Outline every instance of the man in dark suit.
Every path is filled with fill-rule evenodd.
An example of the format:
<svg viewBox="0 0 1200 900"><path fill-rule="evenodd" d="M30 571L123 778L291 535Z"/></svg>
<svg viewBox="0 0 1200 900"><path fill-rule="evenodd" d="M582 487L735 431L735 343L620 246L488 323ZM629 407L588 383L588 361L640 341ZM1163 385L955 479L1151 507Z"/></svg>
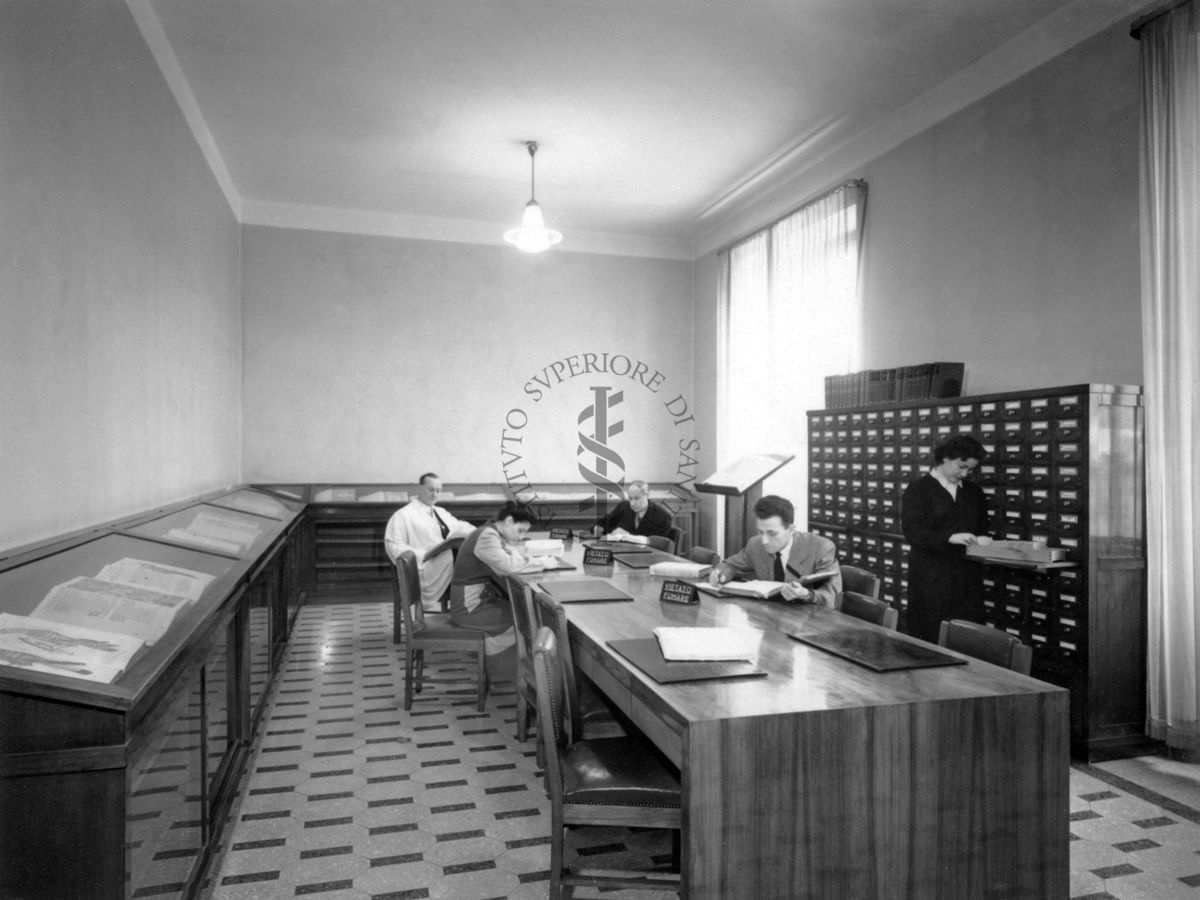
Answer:
<svg viewBox="0 0 1200 900"><path fill-rule="evenodd" d="M812 602L835 608L842 589L840 572L835 545L825 538L796 530L794 524L794 505L789 501L776 495L767 495L758 500L754 507L758 536L750 540L745 549L716 565L710 575L711 584L717 585L735 578L785 582L781 597L787 602ZM800 584L800 577L819 572L834 572L833 576L820 584L808 588Z"/></svg>
<svg viewBox="0 0 1200 900"><path fill-rule="evenodd" d="M649 499L649 489L646 481L636 480L627 484L625 492L626 500L618 504L606 518L603 524L603 532L607 534L624 534L646 536L667 536L672 522L672 516L667 510Z"/></svg>

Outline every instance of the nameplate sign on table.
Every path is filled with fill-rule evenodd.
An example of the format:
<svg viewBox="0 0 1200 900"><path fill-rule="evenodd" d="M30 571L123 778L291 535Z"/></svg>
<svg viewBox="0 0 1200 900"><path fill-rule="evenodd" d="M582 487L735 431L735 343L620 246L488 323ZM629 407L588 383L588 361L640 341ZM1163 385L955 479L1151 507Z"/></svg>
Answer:
<svg viewBox="0 0 1200 900"><path fill-rule="evenodd" d="M816 633L784 631L790 638L815 647L879 672L941 666L964 665L967 660L943 652L931 646L889 633L859 628L846 628L835 631Z"/></svg>
<svg viewBox="0 0 1200 900"><path fill-rule="evenodd" d="M587 578L585 579L571 579L549 580L541 582L541 588L561 603L631 601L633 597L605 580L597 578Z"/></svg>
<svg viewBox="0 0 1200 900"><path fill-rule="evenodd" d="M609 566L613 565L614 558L612 550L593 547L589 547L584 550L583 565L594 565Z"/></svg>
<svg viewBox="0 0 1200 900"><path fill-rule="evenodd" d="M573 540L573 534L572 529L565 527L552 527L549 532L550 539L557 539L565 541Z"/></svg>
<svg viewBox="0 0 1200 900"><path fill-rule="evenodd" d="M659 600L685 604L694 604L699 602L698 592L695 585L685 581L670 579L663 582Z"/></svg>

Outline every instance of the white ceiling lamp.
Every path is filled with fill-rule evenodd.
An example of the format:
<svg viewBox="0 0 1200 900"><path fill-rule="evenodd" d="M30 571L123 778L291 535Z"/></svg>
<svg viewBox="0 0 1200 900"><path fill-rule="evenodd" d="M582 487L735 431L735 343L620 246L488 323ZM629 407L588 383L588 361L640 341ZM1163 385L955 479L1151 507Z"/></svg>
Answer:
<svg viewBox="0 0 1200 900"><path fill-rule="evenodd" d="M539 253L561 242L562 233L545 227L544 221L540 205L535 201L534 176L535 172L534 159L538 146L537 141L527 141L526 145L531 159L531 198L525 207L521 225L505 232L503 238L525 253Z"/></svg>

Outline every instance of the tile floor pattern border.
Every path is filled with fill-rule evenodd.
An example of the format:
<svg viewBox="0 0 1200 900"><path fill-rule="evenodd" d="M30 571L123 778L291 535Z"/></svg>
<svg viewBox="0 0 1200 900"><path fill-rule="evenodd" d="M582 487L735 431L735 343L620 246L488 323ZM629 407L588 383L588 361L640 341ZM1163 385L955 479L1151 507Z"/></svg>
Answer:
<svg viewBox="0 0 1200 900"><path fill-rule="evenodd" d="M401 711L403 651L391 642L391 608L386 602L305 606L284 657L204 894L204 900L273 900L300 896L326 900L534 900L548 895L548 808L532 743L515 740L515 696L511 682L494 684L483 713L475 712L471 686L453 692L440 685L419 696L410 714ZM1200 811L1096 766L1075 765L1070 776L1071 899L1082 900L1200 900ZM568 833L569 856L601 864L653 867L670 858L668 834L620 829L578 829ZM668 892L578 890L576 896L634 900L663 900L677 896ZM447 669L459 664L446 658L436 664Z"/></svg>

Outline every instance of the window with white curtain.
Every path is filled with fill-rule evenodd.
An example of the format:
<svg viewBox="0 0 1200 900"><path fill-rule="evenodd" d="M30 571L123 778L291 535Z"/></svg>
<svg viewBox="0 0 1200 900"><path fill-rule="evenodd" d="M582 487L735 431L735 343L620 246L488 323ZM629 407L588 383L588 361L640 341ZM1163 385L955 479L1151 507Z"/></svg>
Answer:
<svg viewBox="0 0 1200 900"><path fill-rule="evenodd" d="M800 527L807 523L807 410L824 408L824 376L858 368L861 343L861 303L858 287L861 240L866 198L866 184L855 180L842 185L721 253L721 278L718 395L718 466L724 466L748 454L775 453L794 454L796 459L767 480L763 492L783 495L795 504Z"/></svg>

